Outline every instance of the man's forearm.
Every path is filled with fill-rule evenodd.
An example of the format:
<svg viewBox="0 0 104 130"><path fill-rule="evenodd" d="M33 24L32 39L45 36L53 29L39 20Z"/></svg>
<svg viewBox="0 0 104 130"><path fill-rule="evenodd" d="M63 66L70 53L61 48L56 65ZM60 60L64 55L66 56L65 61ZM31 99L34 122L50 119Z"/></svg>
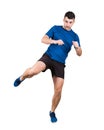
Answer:
<svg viewBox="0 0 104 130"><path fill-rule="evenodd" d="M81 47L75 47L76 53L79 57L80 56L82 55L82 51Z"/></svg>
<svg viewBox="0 0 104 130"><path fill-rule="evenodd" d="M41 42L47 44L53 44L55 41L51 39L47 36L46 35L42 38Z"/></svg>
<svg viewBox="0 0 104 130"><path fill-rule="evenodd" d="M63 45L64 43L61 39L57 40L52 39L50 38L46 35L44 36L43 37L41 41L42 43L49 44L54 44Z"/></svg>

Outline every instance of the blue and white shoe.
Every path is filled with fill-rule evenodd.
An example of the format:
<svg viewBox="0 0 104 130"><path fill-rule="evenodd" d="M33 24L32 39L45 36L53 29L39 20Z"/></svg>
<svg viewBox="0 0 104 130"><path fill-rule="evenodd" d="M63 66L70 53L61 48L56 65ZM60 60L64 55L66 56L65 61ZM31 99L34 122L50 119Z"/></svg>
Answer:
<svg viewBox="0 0 104 130"><path fill-rule="evenodd" d="M55 113L50 111L49 115L50 115L51 122L53 123L57 122L57 119Z"/></svg>
<svg viewBox="0 0 104 130"><path fill-rule="evenodd" d="M14 86L16 87L20 85L20 83L24 80L20 80L20 77L18 78L14 81Z"/></svg>

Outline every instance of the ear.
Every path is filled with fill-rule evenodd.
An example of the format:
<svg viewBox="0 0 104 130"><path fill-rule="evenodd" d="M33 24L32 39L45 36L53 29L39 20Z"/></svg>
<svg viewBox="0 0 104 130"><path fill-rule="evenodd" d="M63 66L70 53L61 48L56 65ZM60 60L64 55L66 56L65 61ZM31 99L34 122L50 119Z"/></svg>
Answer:
<svg viewBox="0 0 104 130"><path fill-rule="evenodd" d="M73 19L73 23L75 23L75 19Z"/></svg>

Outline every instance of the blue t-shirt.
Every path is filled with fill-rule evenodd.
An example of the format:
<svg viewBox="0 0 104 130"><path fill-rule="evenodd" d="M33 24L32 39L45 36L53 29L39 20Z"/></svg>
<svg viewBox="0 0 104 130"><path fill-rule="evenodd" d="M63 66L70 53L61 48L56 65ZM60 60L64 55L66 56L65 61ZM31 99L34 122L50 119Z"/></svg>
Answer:
<svg viewBox="0 0 104 130"><path fill-rule="evenodd" d="M68 55L68 51L69 53L73 44L72 45L72 41L77 41L80 47L80 43L78 35L72 30L68 30L70 31L64 29L62 26L56 26L56 25L52 27L46 34L49 38L51 38L55 40L57 40L61 39L64 43L63 45L54 44L50 44L46 52L46 55L47 53L50 57L50 58L54 60L65 64L65 61Z"/></svg>

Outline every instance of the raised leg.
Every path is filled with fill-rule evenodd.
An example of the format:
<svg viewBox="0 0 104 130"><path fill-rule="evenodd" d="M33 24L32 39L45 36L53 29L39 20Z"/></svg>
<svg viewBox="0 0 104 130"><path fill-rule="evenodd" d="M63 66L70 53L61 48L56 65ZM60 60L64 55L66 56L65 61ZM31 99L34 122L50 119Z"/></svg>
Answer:
<svg viewBox="0 0 104 130"><path fill-rule="evenodd" d="M21 75L20 79L23 80L27 78L29 78L33 77L33 76L38 74L42 71L45 70L46 66L44 62L40 61L37 61L39 62L35 62L37 63L30 68L26 69L26 71L22 74L24 75Z"/></svg>
<svg viewBox="0 0 104 130"><path fill-rule="evenodd" d="M46 66L44 62L40 61L36 62L36 63L33 67L26 69L26 71L22 74L24 75L22 75L14 81L14 85L16 88L19 84L20 85L21 82L27 78L30 78L35 75L39 73L44 70L45 70Z"/></svg>

